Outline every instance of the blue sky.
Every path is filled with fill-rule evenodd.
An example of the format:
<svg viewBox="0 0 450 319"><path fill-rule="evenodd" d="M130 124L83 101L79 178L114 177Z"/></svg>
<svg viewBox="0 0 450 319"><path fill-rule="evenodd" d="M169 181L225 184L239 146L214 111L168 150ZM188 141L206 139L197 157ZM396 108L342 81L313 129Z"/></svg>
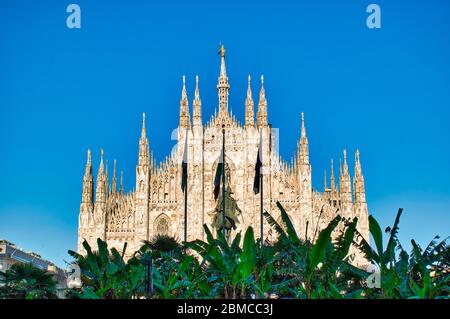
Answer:
<svg viewBox="0 0 450 319"><path fill-rule="evenodd" d="M193 98L195 75L199 75L204 119L208 119L217 105L216 83L219 70L218 45L222 41L227 49L227 70L231 85L230 108L243 121L247 74L252 74L254 92L259 89L259 75L264 73L270 123L280 129L280 153L290 160L300 133L300 112L305 112L313 173L313 186L321 191L324 169L329 169L330 157L337 163L344 147L348 150L352 172L354 150L360 148L370 213L379 220L383 228L392 224L398 206L405 209L400 228L400 238L407 247L411 237L424 245L436 235L450 235L450 142L450 60L449 21L450 3L446 1L373 1L382 8L382 29L372 31L366 27L368 1L248 1L244 3L232 1L163 1L73 1L81 6L82 29L72 31L65 26L67 1L43 1L3 0L0 8L0 235L27 250L33 250L61 265L68 259L67 249L76 249L77 218L81 193L81 185L87 147L93 150L95 171L98 166L100 147L104 148L108 160L118 159L118 170L124 170L126 190L134 186L141 113L146 112L150 143L158 161L168 154L173 145L169 134L177 126L182 74L186 74L189 98Z"/></svg>

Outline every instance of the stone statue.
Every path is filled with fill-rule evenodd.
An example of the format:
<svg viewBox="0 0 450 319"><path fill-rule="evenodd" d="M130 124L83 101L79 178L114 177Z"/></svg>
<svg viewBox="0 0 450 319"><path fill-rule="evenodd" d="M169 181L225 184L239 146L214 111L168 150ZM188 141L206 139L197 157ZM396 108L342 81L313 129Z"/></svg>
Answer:
<svg viewBox="0 0 450 319"><path fill-rule="evenodd" d="M241 216L242 212L238 206L235 199L231 196L233 193L229 185L226 187L225 194L225 236L228 241L230 238L231 230L237 228L236 224L240 223L239 222L239 216ZM212 227L218 231L221 231L223 226L222 217L223 217L222 210L223 206L222 199L222 194L220 193L216 208L208 214L212 217Z"/></svg>

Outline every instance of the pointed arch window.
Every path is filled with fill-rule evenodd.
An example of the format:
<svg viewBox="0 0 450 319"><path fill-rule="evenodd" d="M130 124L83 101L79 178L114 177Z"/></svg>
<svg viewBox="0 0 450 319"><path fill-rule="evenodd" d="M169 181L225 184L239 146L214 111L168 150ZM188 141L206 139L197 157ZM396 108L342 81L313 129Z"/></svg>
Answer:
<svg viewBox="0 0 450 319"><path fill-rule="evenodd" d="M156 218L154 225L154 231L155 235L170 235L170 220L168 216L164 214L162 214Z"/></svg>

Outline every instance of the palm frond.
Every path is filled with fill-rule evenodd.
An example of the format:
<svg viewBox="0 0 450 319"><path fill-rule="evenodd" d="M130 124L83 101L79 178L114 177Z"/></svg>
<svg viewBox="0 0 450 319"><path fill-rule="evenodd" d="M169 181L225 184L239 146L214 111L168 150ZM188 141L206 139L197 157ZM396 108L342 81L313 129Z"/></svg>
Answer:
<svg viewBox="0 0 450 319"><path fill-rule="evenodd" d="M287 213L279 201L277 201L277 207L279 208L281 215L282 220L286 228L286 232L289 238L293 243L298 244L301 242L290 219Z"/></svg>
<svg viewBox="0 0 450 319"><path fill-rule="evenodd" d="M336 227L341 219L340 215L337 215L328 225L325 229L320 232L318 237L308 257L308 261L309 261L308 265L311 272L316 267L325 255L325 251L327 246L331 241L331 235L333 231Z"/></svg>
<svg viewBox="0 0 450 319"><path fill-rule="evenodd" d="M269 225L274 228L278 235L281 240L285 241L289 240L288 239L287 235L284 230L272 216L266 211L264 213L264 217L265 217Z"/></svg>
<svg viewBox="0 0 450 319"><path fill-rule="evenodd" d="M392 261L395 257L395 250L396 244L398 240L397 235L398 234L400 218L403 211L403 209L399 207L392 229L389 230L390 235L386 249L386 251L383 256L386 261Z"/></svg>

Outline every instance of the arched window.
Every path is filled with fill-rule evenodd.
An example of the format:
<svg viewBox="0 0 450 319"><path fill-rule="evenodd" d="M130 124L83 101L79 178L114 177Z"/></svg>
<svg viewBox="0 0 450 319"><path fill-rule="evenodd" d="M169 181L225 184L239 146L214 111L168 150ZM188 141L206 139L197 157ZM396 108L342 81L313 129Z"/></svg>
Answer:
<svg viewBox="0 0 450 319"><path fill-rule="evenodd" d="M162 214L155 219L154 230L155 235L170 235L170 220L168 216L164 214Z"/></svg>

